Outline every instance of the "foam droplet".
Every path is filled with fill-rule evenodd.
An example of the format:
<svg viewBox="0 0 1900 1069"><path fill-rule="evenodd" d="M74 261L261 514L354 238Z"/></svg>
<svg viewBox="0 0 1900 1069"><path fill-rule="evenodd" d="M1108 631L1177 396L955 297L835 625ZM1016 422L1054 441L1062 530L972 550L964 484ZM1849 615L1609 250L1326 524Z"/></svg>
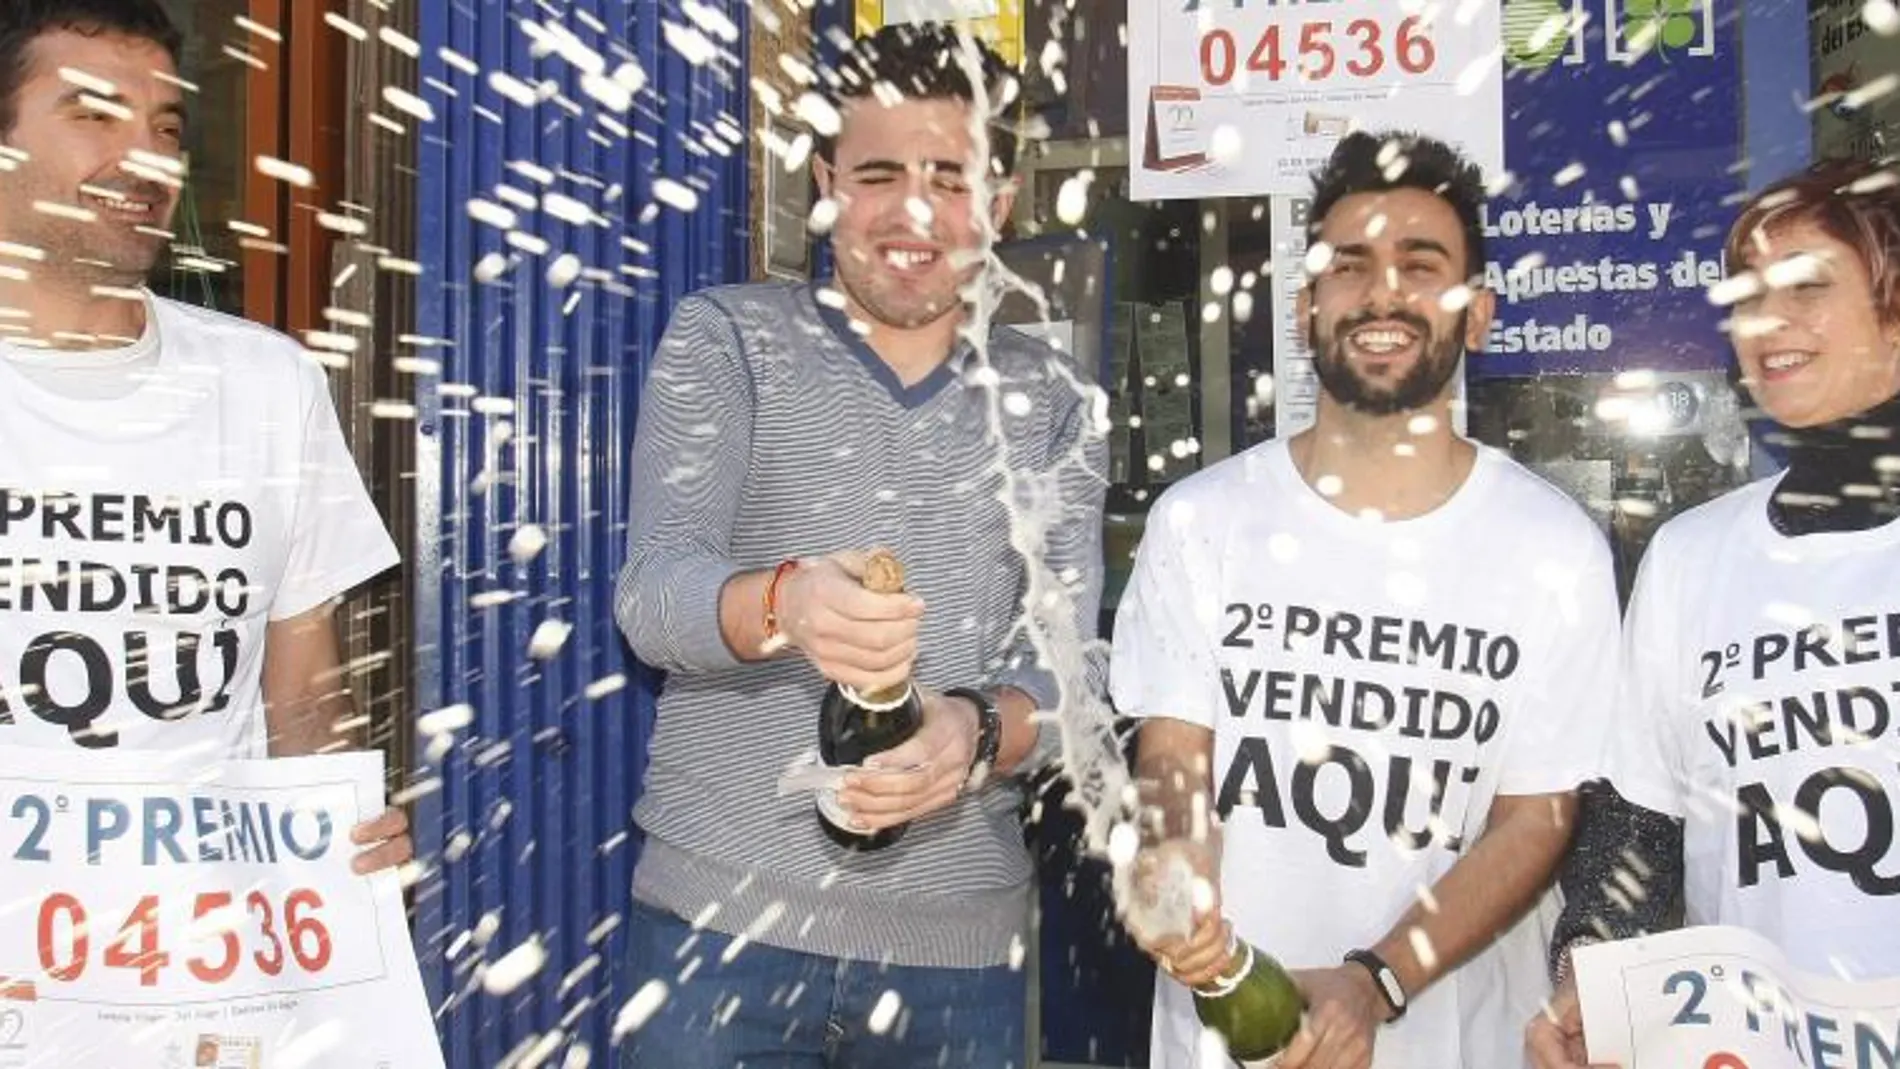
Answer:
<svg viewBox="0 0 1900 1069"><path fill-rule="evenodd" d="M1298 559L1301 554L1301 544L1297 536L1284 532L1278 532L1268 538L1268 550L1273 559L1279 563L1289 563Z"/></svg>
<svg viewBox="0 0 1900 1069"><path fill-rule="evenodd" d="M499 252L492 252L485 255L474 267L472 273L475 280L482 283L492 283L508 271L509 263L507 257Z"/></svg>
<svg viewBox="0 0 1900 1069"><path fill-rule="evenodd" d="M589 700L597 700L622 690L626 687L629 678L623 673L615 673L589 683L584 689L583 696Z"/></svg>
<svg viewBox="0 0 1900 1069"><path fill-rule="evenodd" d="M540 971L547 961L547 954L538 936L533 936L487 967L482 982L484 990L493 997L509 994Z"/></svg>
<svg viewBox="0 0 1900 1069"><path fill-rule="evenodd" d="M875 1035L886 1035L902 1007L902 999L895 990L886 990L881 994L868 1019L869 1030Z"/></svg>
<svg viewBox="0 0 1900 1069"><path fill-rule="evenodd" d="M548 660L555 656L564 645L572 629L572 625L558 619L546 619L539 624L530 639L528 653L531 658L538 660Z"/></svg>
<svg viewBox="0 0 1900 1069"><path fill-rule="evenodd" d="M1124 821L1115 824L1109 833L1108 839L1107 856L1111 864L1118 867L1132 863L1139 849L1140 837L1138 830L1131 824Z"/></svg>
<svg viewBox="0 0 1900 1069"><path fill-rule="evenodd" d="M1470 303L1474 294L1469 286L1459 284L1448 289L1439 299L1439 303L1442 310L1449 313L1454 313L1464 310Z"/></svg>
<svg viewBox="0 0 1900 1069"><path fill-rule="evenodd" d="M565 288L574 282L582 272L582 263L579 257L571 253L565 253L558 257L550 266L547 272L547 282L555 288Z"/></svg>
<svg viewBox="0 0 1900 1069"><path fill-rule="evenodd" d="M1231 165L1238 160L1244 148L1244 138L1234 126L1223 124L1216 127L1210 136L1209 155L1212 161L1219 165Z"/></svg>
<svg viewBox="0 0 1900 1069"><path fill-rule="evenodd" d="M474 714L472 706L464 703L445 707L419 716L417 720L417 730L424 735L446 735L467 727L473 722Z"/></svg>
<svg viewBox="0 0 1900 1069"><path fill-rule="evenodd" d="M1867 0L1862 9L1862 19L1871 30L1883 37L1891 37L1900 32L1900 9L1890 0Z"/></svg>
<svg viewBox="0 0 1900 1069"><path fill-rule="evenodd" d="M667 984L659 979L649 979L622 1007L616 1016L612 1029L612 1039L617 1043L626 1035L644 1026L665 1002L669 995Z"/></svg>
<svg viewBox="0 0 1900 1069"><path fill-rule="evenodd" d="M695 210L698 204L698 194L690 187L670 178L662 177L654 180L652 187L652 192L655 199L683 212L689 212Z"/></svg>
<svg viewBox="0 0 1900 1069"><path fill-rule="evenodd" d="M821 235L828 233L835 224L839 214L839 207L836 201L830 198L822 198L813 206L807 221L809 231L814 234Z"/></svg>
<svg viewBox="0 0 1900 1069"><path fill-rule="evenodd" d="M484 947L491 942L500 929L500 917L497 912L491 911L480 917L472 932L472 938L476 946Z"/></svg>
<svg viewBox="0 0 1900 1069"><path fill-rule="evenodd" d="M548 542L548 537L544 528L535 524L522 524L516 531L509 542L509 553L518 565L524 565L531 561L541 552Z"/></svg>
<svg viewBox="0 0 1900 1069"><path fill-rule="evenodd" d="M630 60L623 63L614 71L612 78L630 94L637 94L647 85L648 79L646 73L637 61Z"/></svg>
<svg viewBox="0 0 1900 1069"><path fill-rule="evenodd" d="M718 57L718 47L696 28L682 25L668 21L662 21L662 32L666 44L693 66L702 66Z"/></svg>
<svg viewBox="0 0 1900 1069"><path fill-rule="evenodd" d="M1328 268L1334 256L1334 250L1328 242L1316 241L1307 250L1303 259L1303 266L1308 276L1318 276Z"/></svg>
<svg viewBox="0 0 1900 1069"><path fill-rule="evenodd" d="M1761 277L1752 271L1743 273L1725 278L1709 288L1707 297L1711 303L1720 307L1726 307L1759 294L1762 289Z"/></svg>
<svg viewBox="0 0 1900 1069"><path fill-rule="evenodd" d="M1093 171L1084 170L1065 179L1057 192L1056 213L1059 220L1069 226L1079 226L1085 217L1087 209L1087 194L1094 177Z"/></svg>
<svg viewBox="0 0 1900 1069"><path fill-rule="evenodd" d="M815 92L808 91L799 97L793 108L794 116L818 135L824 137L835 137L841 128L841 117L835 107L821 95Z"/></svg>

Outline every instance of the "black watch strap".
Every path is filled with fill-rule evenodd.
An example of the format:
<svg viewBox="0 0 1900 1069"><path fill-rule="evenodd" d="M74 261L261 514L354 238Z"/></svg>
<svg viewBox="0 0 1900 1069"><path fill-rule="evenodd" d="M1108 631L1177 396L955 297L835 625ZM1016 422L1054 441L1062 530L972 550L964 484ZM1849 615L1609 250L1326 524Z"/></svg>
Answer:
<svg viewBox="0 0 1900 1069"><path fill-rule="evenodd" d="M1345 954L1345 960L1367 969L1372 975L1375 985L1391 1012L1387 1023L1395 1022L1405 1015L1408 999L1395 971L1378 955L1371 950L1359 949Z"/></svg>
<svg viewBox="0 0 1900 1069"><path fill-rule="evenodd" d="M966 699L976 706L979 716L977 744L969 770L972 777L985 776L993 769L1000 748L1002 728L1000 712L992 696L980 690L958 687L945 690L945 696Z"/></svg>

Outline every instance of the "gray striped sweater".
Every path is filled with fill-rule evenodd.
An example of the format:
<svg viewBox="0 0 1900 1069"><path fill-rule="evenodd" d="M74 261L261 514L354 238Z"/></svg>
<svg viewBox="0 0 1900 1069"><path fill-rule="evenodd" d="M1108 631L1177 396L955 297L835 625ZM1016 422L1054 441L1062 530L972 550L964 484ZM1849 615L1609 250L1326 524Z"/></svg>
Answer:
<svg viewBox="0 0 1900 1069"><path fill-rule="evenodd" d="M967 344L923 381L906 388L808 284L753 284L710 290L682 301L651 364L636 430L628 558L615 597L617 620L640 658L667 671L644 789L634 815L648 837L633 880L636 898L729 934L808 953L917 966L976 967L1003 963L1025 933L1031 869L1018 821L1019 784L1001 779L914 824L900 844L872 855L848 854L823 836L809 795L778 797L775 783L785 767L816 747L819 702L825 682L803 657L791 653L764 663L741 663L724 644L718 621L719 591L735 572L849 548L889 545L907 565L907 585L925 601L915 676L932 688L1010 684L1057 710L1063 690L1016 626L1028 580L1013 542L1000 462L1026 477L1017 497L1036 499L1041 557L1066 586L1079 636L1094 637L1100 596L1104 445L1070 361L1040 343L1003 328L988 346L993 388ZM1105 664L1093 643L1079 685L1100 692ZM1030 767L1056 752L1056 728L1044 722Z"/></svg>

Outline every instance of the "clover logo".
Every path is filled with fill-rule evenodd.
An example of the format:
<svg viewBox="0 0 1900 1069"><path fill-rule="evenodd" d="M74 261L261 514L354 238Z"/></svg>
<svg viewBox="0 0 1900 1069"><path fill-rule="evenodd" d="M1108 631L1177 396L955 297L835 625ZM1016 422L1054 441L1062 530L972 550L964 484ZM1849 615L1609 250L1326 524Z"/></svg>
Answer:
<svg viewBox="0 0 1900 1069"><path fill-rule="evenodd" d="M1502 29L1505 57L1512 66L1541 71L1549 67L1569 50L1575 28L1569 11L1556 0L1507 0L1502 12Z"/></svg>
<svg viewBox="0 0 1900 1069"><path fill-rule="evenodd" d="M1686 48L1695 41L1700 31L1696 0L1624 0L1624 32L1629 55L1634 59L1652 50L1665 59L1669 52Z"/></svg>

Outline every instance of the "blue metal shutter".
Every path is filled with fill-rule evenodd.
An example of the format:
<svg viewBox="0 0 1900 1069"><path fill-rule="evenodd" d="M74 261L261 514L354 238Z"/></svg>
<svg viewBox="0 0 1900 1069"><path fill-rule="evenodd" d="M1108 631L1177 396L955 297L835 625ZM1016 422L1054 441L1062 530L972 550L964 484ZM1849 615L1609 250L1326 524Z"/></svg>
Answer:
<svg viewBox="0 0 1900 1069"><path fill-rule="evenodd" d="M657 679L634 664L612 618L612 586L624 555L629 455L643 369L676 300L693 289L745 277L747 247L745 5L737 0L705 0L740 29L715 61L694 67L664 42L662 22L693 26L678 0L579 0L557 7L523 0L461 0L420 5L421 92L437 119L418 128L418 334L440 340L441 379L417 376L418 527L409 556L417 577L415 661L419 712L468 702L475 718L439 765L420 757L415 779L441 785L417 800L417 847L432 869L417 889L416 940L452 1067L491 1066L528 1039L558 1027L591 1046L593 1066L611 1065L607 1030L628 992L616 989L622 935L605 930L625 912L636 845L629 815L644 762ZM533 58L522 21L547 22L560 22L607 60L609 72L631 57L651 79L622 120L632 136L606 135L576 70L558 57ZM571 225L540 211L518 210L517 230L549 243L545 256L510 248L503 231L469 217L470 198L494 201L499 183L536 195L553 190L577 198L611 220L607 227ZM484 995L474 971L538 934L549 956L544 969L510 995ZM551 78L578 115L551 99L523 108L490 87L491 71L534 85ZM562 252L610 273L619 296L586 279L558 289L546 274ZM664 176L696 189L694 211L662 206L644 222L654 179ZM543 661L528 657L530 637L549 618L574 628L558 653ZM507 550L517 523L538 523L549 537L539 556L519 565ZM491 253L520 259L492 283L476 282L471 269ZM500 922L487 947L455 946L490 913ZM525 161L557 174L546 186L506 165ZM474 609L473 596L504 589L517 595L505 604ZM588 688L623 672L627 686L590 699ZM444 57L444 47L480 67L473 76ZM443 851L466 836L466 854L447 862ZM623 235L647 246L645 255L622 247Z"/></svg>

